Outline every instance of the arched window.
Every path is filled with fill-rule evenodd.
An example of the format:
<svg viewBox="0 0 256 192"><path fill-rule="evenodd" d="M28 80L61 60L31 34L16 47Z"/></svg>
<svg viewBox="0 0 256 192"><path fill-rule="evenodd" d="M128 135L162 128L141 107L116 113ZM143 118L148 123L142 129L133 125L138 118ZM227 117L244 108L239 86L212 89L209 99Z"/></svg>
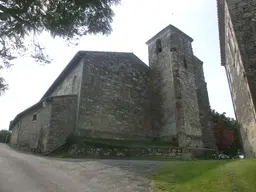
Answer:
<svg viewBox="0 0 256 192"><path fill-rule="evenodd" d="M77 78L76 74L73 79L72 86L72 93L75 93L76 91L76 86L77 82L76 84Z"/></svg>
<svg viewBox="0 0 256 192"><path fill-rule="evenodd" d="M158 53L162 52L162 46L161 41L159 38L156 42L156 53Z"/></svg>

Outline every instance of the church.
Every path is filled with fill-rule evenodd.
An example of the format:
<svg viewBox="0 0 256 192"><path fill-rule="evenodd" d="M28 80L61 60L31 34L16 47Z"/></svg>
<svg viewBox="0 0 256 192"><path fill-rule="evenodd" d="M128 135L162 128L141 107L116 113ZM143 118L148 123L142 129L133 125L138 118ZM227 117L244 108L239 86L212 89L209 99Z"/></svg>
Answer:
<svg viewBox="0 0 256 192"><path fill-rule="evenodd" d="M175 145L181 147L189 147L209 149L214 149L215 145L208 93L203 70L203 62L194 56L192 46L193 39L172 25L169 25L149 40L147 42L148 47L149 65L147 65L132 53L114 52L79 51L68 64L37 103L17 115L10 123L9 129L12 131L11 144L23 149L45 153L52 151L63 145L70 134L86 137L119 139L136 140L151 140L158 139L171 142Z"/></svg>

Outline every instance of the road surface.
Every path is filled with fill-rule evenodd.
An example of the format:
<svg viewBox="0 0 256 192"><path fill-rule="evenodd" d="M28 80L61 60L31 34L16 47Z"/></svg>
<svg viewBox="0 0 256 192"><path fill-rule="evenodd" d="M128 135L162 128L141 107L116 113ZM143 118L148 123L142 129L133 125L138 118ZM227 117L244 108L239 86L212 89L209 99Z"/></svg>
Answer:
<svg viewBox="0 0 256 192"><path fill-rule="evenodd" d="M0 144L0 192L143 192L149 191L149 181L145 178L149 174L156 168L164 164L164 162L144 161L112 160L67 160L51 158L46 158L23 153L15 151L5 144Z"/></svg>

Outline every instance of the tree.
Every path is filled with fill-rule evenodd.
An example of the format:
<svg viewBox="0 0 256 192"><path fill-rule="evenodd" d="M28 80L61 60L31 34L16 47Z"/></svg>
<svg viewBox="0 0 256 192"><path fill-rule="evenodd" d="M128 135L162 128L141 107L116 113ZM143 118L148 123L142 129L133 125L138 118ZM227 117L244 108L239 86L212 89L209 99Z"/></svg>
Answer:
<svg viewBox="0 0 256 192"><path fill-rule="evenodd" d="M11 135L11 132L7 130L0 130L0 142L3 143L8 143L10 139Z"/></svg>
<svg viewBox="0 0 256 192"><path fill-rule="evenodd" d="M225 154L230 155L236 155L239 149L240 150L241 148L240 138L239 131L240 127L238 122L234 119L232 118L226 117L226 113L221 114L215 111L216 110L211 110L213 118L214 128L217 146L220 151L224 151Z"/></svg>
<svg viewBox="0 0 256 192"><path fill-rule="evenodd" d="M82 36L89 34L95 34L100 33L108 35L112 32L111 24L114 14L111 6L120 2L120 0L0 0L0 56L2 60L0 63L0 69L7 67L10 67L10 61L22 55L28 54L38 62L48 63L51 61L49 56L44 51L44 47L39 42L37 38L42 32L46 32L50 33L52 37L58 37L62 38L68 42L79 39ZM7 89L4 79L0 76L0 94ZM29 43L26 41L29 39Z"/></svg>
<svg viewBox="0 0 256 192"><path fill-rule="evenodd" d="M216 137L216 142L219 150L224 151L232 146L232 145L234 141L234 131L232 130L228 130L225 124L222 120L220 120L214 124L214 129Z"/></svg>

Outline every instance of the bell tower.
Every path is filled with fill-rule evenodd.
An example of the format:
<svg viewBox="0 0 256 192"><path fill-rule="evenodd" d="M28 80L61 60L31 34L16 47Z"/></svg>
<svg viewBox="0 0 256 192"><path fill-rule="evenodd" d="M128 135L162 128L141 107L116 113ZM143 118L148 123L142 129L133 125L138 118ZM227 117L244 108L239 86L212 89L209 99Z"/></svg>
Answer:
<svg viewBox="0 0 256 192"><path fill-rule="evenodd" d="M190 146L193 147L203 147L202 134L202 128L200 122L199 107L197 93L197 87L195 79L195 67L194 56L192 46L193 39L180 30L170 24L147 42L149 55L149 66L152 70L152 87L153 91L152 98L152 123L154 136L164 140L172 141L182 147Z"/></svg>

